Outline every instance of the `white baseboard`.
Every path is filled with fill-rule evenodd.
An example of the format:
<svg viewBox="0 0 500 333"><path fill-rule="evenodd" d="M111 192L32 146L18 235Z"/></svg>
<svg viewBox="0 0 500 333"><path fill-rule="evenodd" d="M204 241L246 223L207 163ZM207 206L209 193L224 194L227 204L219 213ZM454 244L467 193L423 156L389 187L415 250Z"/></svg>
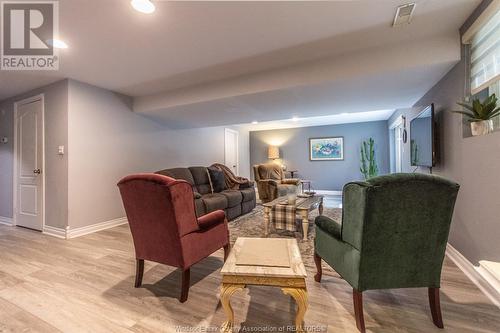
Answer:
<svg viewBox="0 0 500 333"><path fill-rule="evenodd" d="M6 217L0 216L0 224L11 226L13 226L13 218Z"/></svg>
<svg viewBox="0 0 500 333"><path fill-rule="evenodd" d="M66 239L66 231L64 228L60 228L46 225L43 228L43 233L47 235L63 239Z"/></svg>
<svg viewBox="0 0 500 333"><path fill-rule="evenodd" d="M67 230L66 234L66 238L74 238L100 231L118 226L124 224L128 223L127 217L123 217L119 218L83 227L71 229L71 227Z"/></svg>
<svg viewBox="0 0 500 333"><path fill-rule="evenodd" d="M492 282L492 278L489 274L484 268L475 266L466 258L450 244L448 244L446 254L457 266L496 306L500 308L500 292L499 285Z"/></svg>
<svg viewBox="0 0 500 333"><path fill-rule="evenodd" d="M323 190L315 190L316 194L323 195L333 195L338 196L343 194L342 191Z"/></svg>

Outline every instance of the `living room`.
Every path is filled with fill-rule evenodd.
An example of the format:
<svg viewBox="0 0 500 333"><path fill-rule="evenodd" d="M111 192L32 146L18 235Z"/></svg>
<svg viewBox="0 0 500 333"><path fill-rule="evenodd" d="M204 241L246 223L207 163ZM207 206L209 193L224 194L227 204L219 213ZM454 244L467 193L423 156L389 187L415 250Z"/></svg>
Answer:
<svg viewBox="0 0 500 333"><path fill-rule="evenodd" d="M474 0L358 1L203 2L142 0L2 1L0 97L0 330L47 332L184 332L201 331L430 332L437 331L496 332L500 330L500 258L497 210L500 185L495 176L500 159L498 144L500 79L499 68L500 0Z"/></svg>

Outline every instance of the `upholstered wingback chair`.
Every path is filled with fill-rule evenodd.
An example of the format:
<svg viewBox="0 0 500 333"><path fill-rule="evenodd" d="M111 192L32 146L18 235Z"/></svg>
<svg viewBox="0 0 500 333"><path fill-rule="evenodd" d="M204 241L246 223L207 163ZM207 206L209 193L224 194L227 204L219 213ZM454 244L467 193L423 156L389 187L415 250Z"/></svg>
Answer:
<svg viewBox="0 0 500 333"><path fill-rule="evenodd" d="M395 174L373 178L365 182L352 182L345 185L343 191L343 215L341 224L324 216L316 217L315 260L317 268L316 281L320 282L322 273L321 266L322 259L327 263L353 287L353 295L356 323L359 330L365 332L362 301L362 292L375 289L411 288L427 287L433 323L438 327L443 328L439 297L441 271L455 202L459 189L459 185L446 179L431 175L419 174Z"/></svg>
<svg viewBox="0 0 500 333"><path fill-rule="evenodd" d="M289 193L296 193L301 180L293 178L285 178L284 173L281 166L275 163L267 163L253 166L255 180L257 185L259 196L262 202L270 202L278 197L287 195Z"/></svg>
<svg viewBox="0 0 500 333"><path fill-rule="evenodd" d="M219 249L224 247L225 259L229 251L229 234L224 211L218 210L196 218L192 186L187 182L156 174L137 174L125 177L118 184L129 223L135 248L136 258L136 274L135 287L141 287L144 267L144 260L152 261L181 268L182 272L182 287L180 302L185 302L188 297L190 274L190 267Z"/></svg>

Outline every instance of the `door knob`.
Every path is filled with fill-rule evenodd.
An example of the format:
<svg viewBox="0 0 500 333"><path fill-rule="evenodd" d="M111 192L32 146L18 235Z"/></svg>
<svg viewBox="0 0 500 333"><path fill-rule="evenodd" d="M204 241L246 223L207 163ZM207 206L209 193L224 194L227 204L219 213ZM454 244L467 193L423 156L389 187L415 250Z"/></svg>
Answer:
<svg viewBox="0 0 500 333"><path fill-rule="evenodd" d="M41 174L41 170L40 169L36 169L32 171L34 172L32 173L37 174Z"/></svg>

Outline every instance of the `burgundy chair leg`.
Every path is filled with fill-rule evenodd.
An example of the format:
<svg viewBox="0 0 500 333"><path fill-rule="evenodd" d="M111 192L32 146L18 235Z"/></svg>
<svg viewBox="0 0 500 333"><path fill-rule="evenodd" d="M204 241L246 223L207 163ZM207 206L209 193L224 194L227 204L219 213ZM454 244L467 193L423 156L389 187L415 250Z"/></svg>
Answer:
<svg viewBox="0 0 500 333"><path fill-rule="evenodd" d="M356 325L358 329L361 333L365 333L365 327L363 309L362 292L360 292L355 289L353 289L353 298L355 317L356 321Z"/></svg>
<svg viewBox="0 0 500 333"><path fill-rule="evenodd" d="M317 272L314 277L314 280L317 282L321 282L322 274L321 258L315 251L314 256L314 261L316 266Z"/></svg>
<svg viewBox="0 0 500 333"><path fill-rule="evenodd" d="M429 303L430 305L433 322L438 328L444 328L443 322L442 319L442 315L440 305L440 288L428 288Z"/></svg>
<svg viewBox="0 0 500 333"><path fill-rule="evenodd" d="M226 261L229 255L230 251L230 243L228 243L228 244L224 246L224 262Z"/></svg>
<svg viewBox="0 0 500 333"><path fill-rule="evenodd" d="M136 259L136 271L135 288L139 288L141 286L143 277L144 267L144 260L142 259Z"/></svg>
<svg viewBox="0 0 500 333"><path fill-rule="evenodd" d="M186 302L188 298L189 289L190 285L190 269L188 268L189 269L183 270L182 275L182 280L181 295L179 301L182 303Z"/></svg>

